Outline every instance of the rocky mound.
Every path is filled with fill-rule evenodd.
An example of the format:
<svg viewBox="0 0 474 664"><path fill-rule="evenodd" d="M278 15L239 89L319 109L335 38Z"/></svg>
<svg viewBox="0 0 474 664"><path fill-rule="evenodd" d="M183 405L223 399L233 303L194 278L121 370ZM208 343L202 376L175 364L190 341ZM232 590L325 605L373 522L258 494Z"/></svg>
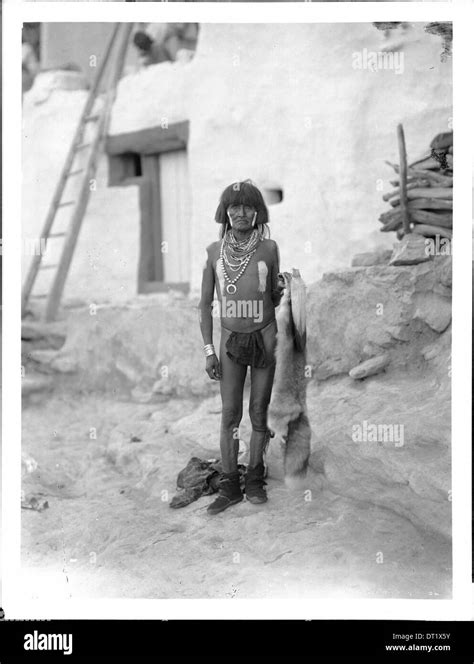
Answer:
<svg viewBox="0 0 474 664"><path fill-rule="evenodd" d="M416 265L402 266L375 265L328 274L308 291L309 327L309 358L315 378L308 388L308 405L313 433L312 467L323 475L331 489L346 496L386 507L406 516L418 527L432 529L449 537L451 529L451 433L450 367L451 345L451 258L443 257Z"/></svg>

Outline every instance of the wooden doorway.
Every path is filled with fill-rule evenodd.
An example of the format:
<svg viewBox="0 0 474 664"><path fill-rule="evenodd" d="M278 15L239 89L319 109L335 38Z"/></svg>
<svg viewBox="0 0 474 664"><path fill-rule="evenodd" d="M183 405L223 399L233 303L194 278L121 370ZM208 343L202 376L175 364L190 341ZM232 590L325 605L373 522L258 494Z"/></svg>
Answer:
<svg viewBox="0 0 474 664"><path fill-rule="evenodd" d="M141 156L142 172L143 181L140 188L141 234L139 270L139 292L158 292L175 288L188 292L190 277L190 258L189 229L191 210L187 154L185 150L180 150L156 154Z"/></svg>
<svg viewBox="0 0 474 664"><path fill-rule="evenodd" d="M189 122L181 122L164 127L160 127L107 137L106 149L109 159L109 186L140 185L140 244L138 274L138 293L160 292L175 289L188 293L190 284L190 266L191 258L190 243L191 197L186 146L189 132Z"/></svg>

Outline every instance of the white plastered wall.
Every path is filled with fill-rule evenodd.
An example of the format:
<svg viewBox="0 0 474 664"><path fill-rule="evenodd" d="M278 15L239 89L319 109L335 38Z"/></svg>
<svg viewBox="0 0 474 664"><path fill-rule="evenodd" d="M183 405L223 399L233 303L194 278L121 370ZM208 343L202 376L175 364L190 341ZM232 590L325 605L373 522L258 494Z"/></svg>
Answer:
<svg viewBox="0 0 474 664"><path fill-rule="evenodd" d="M270 207L272 236L280 245L282 269L299 266L307 283L314 281L326 270L348 266L354 253L392 244L394 237L379 233L378 215L387 208L381 198L393 173L383 160L397 161L396 124L404 123L409 159L424 153L436 133L451 129L451 61L441 62L442 43L439 37L425 33L423 24L415 24L405 31L395 30L387 37L370 24L202 24L197 53L191 64L160 64L121 80L109 130L113 135L185 120L191 122L188 152L193 216L189 222L192 251L192 292L198 291L204 246L218 237L213 217L220 192L230 182L250 177L261 186L278 186L283 190L284 202ZM104 165L102 161L97 192L93 193L65 295L96 301L118 301L135 296L138 262L139 218L137 187L105 189ZM67 134L71 134L80 109L71 97L82 93L55 91L43 106L25 108L24 231L34 234L59 171ZM403 52L403 71L353 69L354 52L389 50ZM48 182L43 171L38 175L38 164L48 170ZM41 131L37 115L42 114Z"/></svg>

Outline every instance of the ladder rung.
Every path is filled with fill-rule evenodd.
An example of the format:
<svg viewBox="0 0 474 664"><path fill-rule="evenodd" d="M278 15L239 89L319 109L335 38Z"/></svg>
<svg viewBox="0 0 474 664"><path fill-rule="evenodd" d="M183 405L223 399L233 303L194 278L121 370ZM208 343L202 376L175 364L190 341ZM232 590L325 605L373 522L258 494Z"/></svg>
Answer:
<svg viewBox="0 0 474 664"><path fill-rule="evenodd" d="M39 267L39 269L52 269L58 267L58 265L56 264L41 264Z"/></svg>
<svg viewBox="0 0 474 664"><path fill-rule="evenodd" d="M100 114L91 114L93 115L86 116L84 119L85 122L89 122L94 121L100 119Z"/></svg>
<svg viewBox="0 0 474 664"><path fill-rule="evenodd" d="M40 299L48 297L48 294L46 293L44 294L31 294L30 296L31 298L35 298Z"/></svg>
<svg viewBox="0 0 474 664"><path fill-rule="evenodd" d="M78 169L74 171L70 171L68 174L68 177L70 177L80 173L84 172L85 169Z"/></svg>
<svg viewBox="0 0 474 664"><path fill-rule="evenodd" d="M67 202L59 203L57 208L64 207L75 204L75 201L65 201Z"/></svg>
<svg viewBox="0 0 474 664"><path fill-rule="evenodd" d="M85 143L81 144L77 144L75 147L75 150L78 151L86 148L92 145L91 143Z"/></svg>
<svg viewBox="0 0 474 664"><path fill-rule="evenodd" d="M64 232L58 232L54 233L50 233L50 236L49 234L48 239L50 238L59 237L63 237L67 234Z"/></svg>

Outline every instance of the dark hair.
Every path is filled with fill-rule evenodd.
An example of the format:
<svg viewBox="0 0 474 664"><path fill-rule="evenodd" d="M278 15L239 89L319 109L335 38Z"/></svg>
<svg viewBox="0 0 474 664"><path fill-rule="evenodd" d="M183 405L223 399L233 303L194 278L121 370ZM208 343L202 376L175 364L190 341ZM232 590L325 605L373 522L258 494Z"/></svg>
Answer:
<svg viewBox="0 0 474 664"><path fill-rule="evenodd" d="M227 212L228 207L232 205L248 205L254 207L257 213L257 224L261 229L262 234L269 237L269 228L268 230L269 217L268 210L260 190L253 184L251 180L247 180L231 184L222 192L218 206L215 215L215 221L222 226L220 234L222 238L230 227Z"/></svg>
<svg viewBox="0 0 474 664"><path fill-rule="evenodd" d="M148 34L142 31L138 31L134 34L133 41L134 45L141 50L146 52L150 51L153 41Z"/></svg>

